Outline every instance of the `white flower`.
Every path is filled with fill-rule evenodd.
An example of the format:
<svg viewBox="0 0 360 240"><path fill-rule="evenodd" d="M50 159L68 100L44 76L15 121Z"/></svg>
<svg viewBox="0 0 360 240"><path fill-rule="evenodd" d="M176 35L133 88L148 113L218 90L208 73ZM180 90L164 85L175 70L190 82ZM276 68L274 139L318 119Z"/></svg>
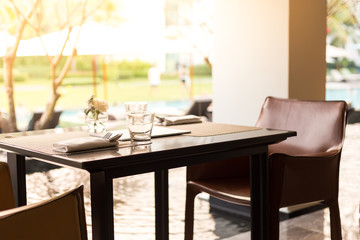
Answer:
<svg viewBox="0 0 360 240"><path fill-rule="evenodd" d="M96 110L100 112L105 112L107 111L109 107L108 108L108 103L104 100L94 98L93 101L93 105Z"/></svg>

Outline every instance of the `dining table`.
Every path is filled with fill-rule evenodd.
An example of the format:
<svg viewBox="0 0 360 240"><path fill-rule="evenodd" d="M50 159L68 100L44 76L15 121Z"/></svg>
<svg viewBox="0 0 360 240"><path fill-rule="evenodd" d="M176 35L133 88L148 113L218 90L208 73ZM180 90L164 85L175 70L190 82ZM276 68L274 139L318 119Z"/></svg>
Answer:
<svg viewBox="0 0 360 240"><path fill-rule="evenodd" d="M169 204L168 173L170 169L246 155L250 156L251 186L251 239L262 240L269 239L269 218L268 201L269 197L268 174L268 145L283 141L290 137L296 136L296 132L289 130L278 130L230 124L207 122L200 123L176 125L168 127L154 126L154 131L163 130L164 134L154 135L151 140L152 144L135 146L127 139L120 139L119 144L113 147L66 153L55 152L53 146L55 142L89 136L88 132L82 128L60 128L23 132L0 134L0 149L5 150L12 178L15 197L16 206L27 205L26 186L26 176L25 162L28 157L62 166L78 168L89 172L90 178L92 236L94 240L110 240L114 239L113 179L150 172L154 172L155 210L155 240L169 240Z"/></svg>

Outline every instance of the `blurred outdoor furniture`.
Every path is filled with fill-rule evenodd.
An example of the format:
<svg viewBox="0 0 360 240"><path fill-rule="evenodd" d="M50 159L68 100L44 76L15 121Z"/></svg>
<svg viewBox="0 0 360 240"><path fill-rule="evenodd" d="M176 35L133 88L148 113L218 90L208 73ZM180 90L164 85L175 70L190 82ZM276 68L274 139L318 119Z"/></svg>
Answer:
<svg viewBox="0 0 360 240"><path fill-rule="evenodd" d="M208 109L212 102L212 99L210 98L201 98L193 100L193 101L191 105L185 114L186 115L193 115L206 117L209 121L212 121L212 112Z"/></svg>
<svg viewBox="0 0 360 240"><path fill-rule="evenodd" d="M58 125L60 117L60 116L62 113L62 111L54 111L54 115L52 120L49 122L45 129L49 129L54 128ZM34 112L32 117L30 121L29 122L27 130L30 131L34 130L35 125L36 121L38 121L41 117L43 113L44 112Z"/></svg>
<svg viewBox="0 0 360 240"><path fill-rule="evenodd" d="M0 111L0 133L3 133L10 132L9 119L8 115Z"/></svg>
<svg viewBox="0 0 360 240"><path fill-rule="evenodd" d="M29 166L26 173L32 173L37 171L37 169L41 169L41 168L45 167L48 169L53 169L61 167L56 165L43 162L30 158L28 159L27 160L27 165ZM35 126L36 121L38 121L41 117L43 113L44 112L34 112L32 117L28 124L27 131L33 131ZM58 125L60 117L62 113L62 111L55 111L54 114L53 118L46 127L45 129L50 129L54 128Z"/></svg>
<svg viewBox="0 0 360 240"><path fill-rule="evenodd" d="M340 70L335 69L331 69L329 72L329 73L326 78L327 81L332 82L355 82L360 81L360 74L356 73L352 73L349 69L345 68L341 68Z"/></svg>
<svg viewBox="0 0 360 240"><path fill-rule="evenodd" d="M268 162L261 162L269 167L269 195L265 203L269 205L269 232L258 233L268 235L270 239L279 239L279 208L305 203L321 201L330 208L331 230L331 239L341 239L341 228L338 201L339 173L339 166L345 131L347 106L344 101L305 101L286 99L281 99L269 97L265 101L258 120L256 126L271 129L285 129L297 131L297 136L269 146L269 153ZM185 239L189 240L193 239L194 209L194 201L197 194L205 192L221 200L235 204L252 206L251 219L257 216L253 211L262 211L252 207L258 200L253 198L252 187L253 175L259 175L263 172L255 172L251 171L254 159L240 156L236 158L231 158L221 161L196 165L187 167L187 187L185 225Z"/></svg>
<svg viewBox="0 0 360 240"><path fill-rule="evenodd" d="M343 75L336 69L331 69L329 72L329 73L326 78L327 81L338 82L345 81L345 79Z"/></svg>
<svg viewBox="0 0 360 240"><path fill-rule="evenodd" d="M15 195L16 206L26 205L26 199L25 156L32 157L52 163L87 170L90 174L91 209L92 223L92 235L94 240L105 239L110 240L114 238L113 179L133 175L150 172L155 172L155 231L156 239L169 240L168 185L168 169L202 163L240 155L253 155L252 172L266 173L266 166L260 163L267 159L267 145L282 141L297 134L292 131L273 130L234 125L207 122L203 123L184 125L176 125L177 128L192 128L191 133L184 135L154 138L151 145L146 145L142 148L138 146L132 146L126 141L120 141L119 146L114 148L80 152L75 154L60 154L53 151L53 144L60 141L79 137L88 136L88 132L72 131L72 129L64 129L33 131L5 134L0 135L0 148L7 150L7 159L11 171ZM266 217L267 207L267 183L263 175L255 174L252 179L254 183L252 191L254 199L258 200L257 204L253 204L254 216L252 220L252 229L253 239L267 239L266 235L259 236L259 232L266 232L269 224Z"/></svg>
<svg viewBox="0 0 360 240"><path fill-rule="evenodd" d="M360 79L360 74L358 73L353 73L347 68L342 68L341 67L340 72L342 75L345 81L350 81L348 82L355 81L359 81Z"/></svg>

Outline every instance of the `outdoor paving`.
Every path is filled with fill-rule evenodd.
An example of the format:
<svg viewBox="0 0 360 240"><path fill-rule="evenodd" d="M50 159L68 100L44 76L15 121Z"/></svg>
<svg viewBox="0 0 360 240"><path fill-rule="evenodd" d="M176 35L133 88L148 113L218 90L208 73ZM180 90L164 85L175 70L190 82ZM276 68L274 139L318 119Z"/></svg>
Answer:
<svg viewBox="0 0 360 240"><path fill-rule="evenodd" d="M154 239L155 228L154 221L154 189L153 174L149 173L114 180L114 218L116 239L132 239L136 240L145 239ZM27 175L27 181L28 203L38 202L38 201L49 198L82 184L85 186L84 191L84 197L89 236L91 236L91 225L89 175L87 172L70 168L60 168L43 172L39 172ZM207 200L196 199L196 212L195 239L223 239L248 230L250 224L246 221L235 222L233 218L209 213L209 204ZM170 239L183 239L184 225L185 185L185 168L171 169L169 175L169 199Z"/></svg>
<svg viewBox="0 0 360 240"><path fill-rule="evenodd" d="M114 180L114 215L116 239L136 240L149 239L154 239L154 207L153 174L149 173ZM343 239L347 240L360 239L359 226L360 217L359 213L360 193L359 189L360 177L360 124L352 124L347 127L346 137L342 157L340 179L340 193L339 197L343 234ZM86 171L70 168L58 168L46 171L27 174L27 183L28 203L32 203L49 198L82 184L84 188L86 214L89 236L91 240L91 225L89 175ZM250 239L249 221L217 213L209 213L209 204L203 194L201 198L197 198L195 204L195 230L194 239L205 240L213 240L217 239L236 240ZM330 239L330 233L328 209L324 209L292 219L281 222L281 235L280 239L285 240L299 239L316 240ZM170 240L184 239L185 176L185 168L171 169L169 175L169 204ZM3 161L6 155L1 154Z"/></svg>

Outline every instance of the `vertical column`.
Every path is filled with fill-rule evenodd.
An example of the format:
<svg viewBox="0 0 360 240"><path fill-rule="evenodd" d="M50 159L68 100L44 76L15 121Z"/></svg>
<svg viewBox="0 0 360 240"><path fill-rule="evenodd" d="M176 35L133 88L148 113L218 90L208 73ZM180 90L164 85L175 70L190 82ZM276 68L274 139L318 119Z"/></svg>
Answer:
<svg viewBox="0 0 360 240"><path fill-rule="evenodd" d="M289 1L289 62L288 66L289 70L289 92L288 97L291 98L313 100L324 100L326 89L326 40L327 14L327 1L299 0Z"/></svg>
<svg viewBox="0 0 360 240"><path fill-rule="evenodd" d="M91 201L92 223L92 234L94 240L114 240L114 227L113 204L113 185L112 178L107 177L105 172L96 172L94 173L90 173L91 195Z"/></svg>
<svg viewBox="0 0 360 240"><path fill-rule="evenodd" d="M155 171L155 213L156 235L156 240L169 240L169 226L168 203L168 170L163 170Z"/></svg>
<svg viewBox="0 0 360 240"><path fill-rule="evenodd" d="M15 153L11 152L7 153L7 160L9 167L11 176L15 202L15 206L21 206L26 205L27 201L26 196L26 183L25 162L25 156L19 155Z"/></svg>

